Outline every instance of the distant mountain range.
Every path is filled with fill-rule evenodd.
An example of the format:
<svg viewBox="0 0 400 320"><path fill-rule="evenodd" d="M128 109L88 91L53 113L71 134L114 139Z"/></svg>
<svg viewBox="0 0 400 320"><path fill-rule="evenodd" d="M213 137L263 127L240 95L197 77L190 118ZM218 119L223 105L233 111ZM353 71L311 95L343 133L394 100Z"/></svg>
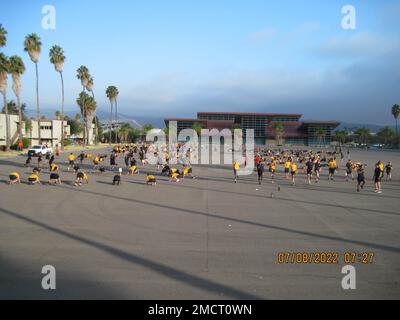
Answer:
<svg viewBox="0 0 400 320"><path fill-rule="evenodd" d="M140 116L136 117L130 116L122 113L118 113L118 121L123 122L129 123L132 127L137 128L141 128L145 124L151 124L158 128L164 128L165 124L163 118L148 117L144 117ZM97 109L97 115L102 123L108 123L110 115L110 113L101 109ZM46 109L42 109L41 114L51 119L55 117L55 110ZM74 111L67 110L65 113L69 118L74 118L78 112L74 110ZM27 117L35 117L36 115L35 110L27 110Z"/></svg>
<svg viewBox="0 0 400 320"><path fill-rule="evenodd" d="M151 124L157 128L165 128L164 118L156 117L151 117L137 116L127 115L123 113L118 113L118 121L129 123L132 127L137 128L141 128L145 124ZM340 126L335 130L341 130L354 131L360 128L364 127L370 129L374 133L378 132L386 126L382 125L370 124L365 124L346 122L341 122ZM99 118L102 123L108 123L110 115L108 111L105 111L101 109L98 109L97 114ZM40 113L50 118L54 118L54 110L44 109ZM66 115L71 118L72 118L76 115L77 111L66 111ZM35 116L35 112L30 109L27 113L28 116L33 117ZM390 126L390 127L394 129L394 126Z"/></svg>
<svg viewBox="0 0 400 320"><path fill-rule="evenodd" d="M342 122L338 128L335 130L339 130L354 131L358 129L364 127L370 130L371 132L376 133L378 132L386 126L382 125L370 124L362 124L356 123ZM394 126L388 126L391 127L392 129L396 129L395 128Z"/></svg>

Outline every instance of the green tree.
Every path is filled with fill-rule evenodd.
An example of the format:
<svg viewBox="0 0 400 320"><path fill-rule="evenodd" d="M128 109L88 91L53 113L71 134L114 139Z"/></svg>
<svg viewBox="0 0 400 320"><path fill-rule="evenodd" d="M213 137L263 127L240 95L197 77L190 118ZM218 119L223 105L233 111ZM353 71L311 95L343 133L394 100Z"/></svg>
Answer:
<svg viewBox="0 0 400 320"><path fill-rule="evenodd" d="M384 127L384 128L380 130L377 134L377 136L379 140L379 142L385 144L383 145L388 145L393 142L393 140L396 135L395 131L392 128L388 127Z"/></svg>
<svg viewBox="0 0 400 320"><path fill-rule="evenodd" d="M134 142L138 140L141 136L142 133L140 129L135 128L131 128L133 129L130 129L128 135L128 139L130 142Z"/></svg>
<svg viewBox="0 0 400 320"><path fill-rule="evenodd" d="M80 135L78 134L82 133L83 129L82 124L81 126L80 120L72 119L67 119L67 123L70 127L70 134L73 135Z"/></svg>
<svg viewBox="0 0 400 320"><path fill-rule="evenodd" d="M203 128L203 124L200 122L195 122L192 127L192 128L197 134L199 136L201 135L201 131Z"/></svg>
<svg viewBox="0 0 400 320"><path fill-rule="evenodd" d="M335 131L333 136L333 140L339 142L339 145L345 144L348 137L348 132L345 130L338 130L336 131Z"/></svg>
<svg viewBox="0 0 400 320"><path fill-rule="evenodd" d="M326 131L322 128L318 127L320 128L316 128L316 131L315 129L314 133L318 140L320 146L322 146L325 142Z"/></svg>
<svg viewBox="0 0 400 320"><path fill-rule="evenodd" d="M1 23L0 26L0 48L4 47L6 45L7 39L7 32L4 27L3 27Z"/></svg>
<svg viewBox="0 0 400 320"><path fill-rule="evenodd" d="M82 91L76 101L81 110L83 114L84 119L86 119L85 123L87 135L88 140L90 137L89 133L92 129L92 124L94 119L97 106L97 104L94 98L86 93L87 92Z"/></svg>
<svg viewBox="0 0 400 320"><path fill-rule="evenodd" d="M95 99L94 92L94 81L93 77L90 76L87 82L86 88L88 92L90 92L92 95L93 99ZM99 121L97 116L95 115L94 119L95 131L96 132L95 143L98 144L99 140L99 130L100 132L99 125Z"/></svg>
<svg viewBox="0 0 400 320"><path fill-rule="evenodd" d="M10 130L9 115L8 111L7 94L7 89L8 85L7 81L8 77L8 74L10 70L10 62L7 56L0 52L0 92L2 93L3 97L3 102L6 121L6 151L8 151L10 147Z"/></svg>
<svg viewBox="0 0 400 320"><path fill-rule="evenodd" d="M65 139L64 134L65 130L64 125L64 87L63 72L63 68L66 57L65 57L63 49L59 46L58 45L54 45L50 50L49 54L50 62L54 65L55 69L60 75L62 93L61 98L61 114L58 116L61 117L62 122L61 127L61 150L64 150L64 143Z"/></svg>
<svg viewBox="0 0 400 320"><path fill-rule="evenodd" d="M392 114L395 119L396 127L396 134L399 134L398 129L398 120L400 113L400 106L398 104L394 104L396 105L393 105L392 110Z"/></svg>
<svg viewBox="0 0 400 320"><path fill-rule="evenodd" d="M370 141L371 137L371 133L369 129L364 127L358 129L354 132L357 138L358 143L361 144L366 144Z"/></svg>
<svg viewBox="0 0 400 320"><path fill-rule="evenodd" d="M119 92L118 93L118 88L115 86L108 86L106 90L106 95L110 102L111 106L110 116L109 131L109 143L111 144L112 133L113 121L113 106L117 104L117 99Z"/></svg>
<svg viewBox="0 0 400 320"><path fill-rule="evenodd" d="M41 133L40 126L41 128L40 118L40 114L39 91L39 83L38 66L38 62L40 58L41 48L42 44L40 38L37 34L33 33L25 37L24 45L24 49L28 54L31 60L35 64L36 82L36 109L38 125L38 133L39 143L41 143Z"/></svg>
<svg viewBox="0 0 400 320"><path fill-rule="evenodd" d="M154 126L151 124L145 124L144 126L143 124L142 131L143 131L143 135L146 135L150 130L154 129Z"/></svg>
<svg viewBox="0 0 400 320"><path fill-rule="evenodd" d="M18 127L19 139L23 138L22 137L22 120L23 122L22 111L21 101L20 99L22 86L21 81L21 76L25 71L25 66L23 61L22 58L16 55L14 55L10 57L10 72L12 76L13 81L12 88L17 100L17 106L19 111L18 113L20 121L19 122Z"/></svg>
<svg viewBox="0 0 400 320"><path fill-rule="evenodd" d="M235 123L232 127L233 130L240 129L241 129L241 125L239 123Z"/></svg>
<svg viewBox="0 0 400 320"><path fill-rule="evenodd" d="M76 77L81 81L82 88L82 92L86 92L85 91L88 85L89 81L91 77L90 73L87 67L85 66L81 66L77 69L77 73ZM83 133L84 139L84 143L88 143L87 139L88 133L87 131L86 133L87 124L87 120L84 115L87 114L85 110L86 106L84 104L81 108L81 112L82 118L84 125L84 129Z"/></svg>
<svg viewBox="0 0 400 320"><path fill-rule="evenodd" d="M284 126L282 122L276 121L278 122L273 122L272 126L275 132L275 136L276 142L277 145L281 145L282 141L282 139L284 131Z"/></svg>

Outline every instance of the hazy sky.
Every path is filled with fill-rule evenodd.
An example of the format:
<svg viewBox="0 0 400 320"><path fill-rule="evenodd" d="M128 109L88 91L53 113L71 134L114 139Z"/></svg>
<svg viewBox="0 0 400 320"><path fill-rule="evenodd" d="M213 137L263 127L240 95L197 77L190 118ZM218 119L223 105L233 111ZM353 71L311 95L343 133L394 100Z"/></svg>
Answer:
<svg viewBox="0 0 400 320"><path fill-rule="evenodd" d="M239 111L303 113L306 119L329 119L364 123L393 124L390 108L395 103L400 103L400 1L388 0L301 1L233 0L132 0L122 1L80 0L48 1L1 0L0 23L8 30L8 44L3 50L7 55L17 54L22 56L27 68L23 78L23 99L30 109L35 109L35 89L34 66L23 49L23 40L28 33L37 32L43 41L42 57L39 64L41 108L60 109L60 83L58 75L49 61L48 50L55 43L64 48L67 58L65 65L66 110L78 109L74 101L81 90L80 83L76 78L76 69L81 65L87 65L95 80L95 94L100 108L104 110L109 107L104 91L109 84L119 87L119 107L121 112L135 116L161 116L193 117L197 111ZM356 8L356 30L344 30L341 26L343 15L340 10L348 3ZM42 29L42 7L48 3L56 7L56 30ZM10 87L9 97L15 99Z"/></svg>

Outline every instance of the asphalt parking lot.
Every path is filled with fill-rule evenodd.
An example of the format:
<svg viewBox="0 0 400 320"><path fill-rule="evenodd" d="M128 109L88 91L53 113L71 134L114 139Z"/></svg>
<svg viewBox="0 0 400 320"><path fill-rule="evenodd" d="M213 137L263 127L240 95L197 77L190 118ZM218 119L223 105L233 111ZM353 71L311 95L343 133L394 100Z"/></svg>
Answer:
<svg viewBox="0 0 400 320"><path fill-rule="evenodd" d="M55 162L61 166L62 186L7 185L9 173L17 169L27 181L29 169L23 167L24 157L0 159L0 299L223 299L400 299L400 153L380 151L352 151L351 158L368 163L367 186L359 195L355 189L355 182L345 182L342 168L333 182L327 181L326 169L319 184L308 185L303 174L299 174L296 186L292 186L279 172L277 183L273 186L267 176L262 186L258 186L256 175L242 177L237 185L233 183L231 168L219 166L194 166L194 174L198 179L186 179L176 184L168 182L168 177L157 176L158 186L150 187L144 184L146 172L158 173L154 167L141 168L141 174L123 177L122 186L111 186L113 172L91 174L89 161L83 168L89 170L90 183L81 187L73 186L74 174L66 171L66 153ZM345 252L373 253L372 263L355 262L357 286L355 290L343 290L341 269L346 264L343 258ZM278 263L279 252L299 253L338 252L338 263ZM371 178L373 164L378 160L394 163L393 182L383 182L383 194L374 194ZM56 269L57 289L45 292L41 286L43 265L53 265ZM48 179L48 168L42 174L43 181Z"/></svg>

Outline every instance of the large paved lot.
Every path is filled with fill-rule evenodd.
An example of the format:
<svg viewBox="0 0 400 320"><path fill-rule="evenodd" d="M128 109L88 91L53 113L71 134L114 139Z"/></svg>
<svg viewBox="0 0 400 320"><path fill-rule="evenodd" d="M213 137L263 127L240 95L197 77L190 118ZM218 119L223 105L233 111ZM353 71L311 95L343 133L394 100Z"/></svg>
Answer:
<svg viewBox="0 0 400 320"><path fill-rule="evenodd" d="M48 298L197 299L256 299L309 299L400 298L400 153L368 151L353 151L352 158L372 163L380 159L394 162L394 181L384 184L384 194L373 194L370 180L362 194L356 194L354 183L344 181L342 169L335 182L328 182L325 175L319 185L307 186L304 176L300 175L296 186L292 187L279 176L281 191L269 183L259 187L254 176L245 177L237 184L232 183L232 173L229 168L208 166L196 167L193 172L200 178L171 185L165 177L159 179L159 185L152 187L143 185L145 174L125 178L119 187L110 185L112 174L90 175L90 184L79 188L72 186L74 174L62 172L63 186L6 185L8 174L17 168L26 180L29 170L20 166L25 158L0 159L0 298ZM356 264L357 290L344 291L341 287L341 269L344 264L341 257L338 264L278 264L277 253L282 252L375 252L375 259L371 265ZM43 265L53 265L57 271L57 290L49 292L41 289L41 270ZM48 178L47 169L42 177Z"/></svg>

